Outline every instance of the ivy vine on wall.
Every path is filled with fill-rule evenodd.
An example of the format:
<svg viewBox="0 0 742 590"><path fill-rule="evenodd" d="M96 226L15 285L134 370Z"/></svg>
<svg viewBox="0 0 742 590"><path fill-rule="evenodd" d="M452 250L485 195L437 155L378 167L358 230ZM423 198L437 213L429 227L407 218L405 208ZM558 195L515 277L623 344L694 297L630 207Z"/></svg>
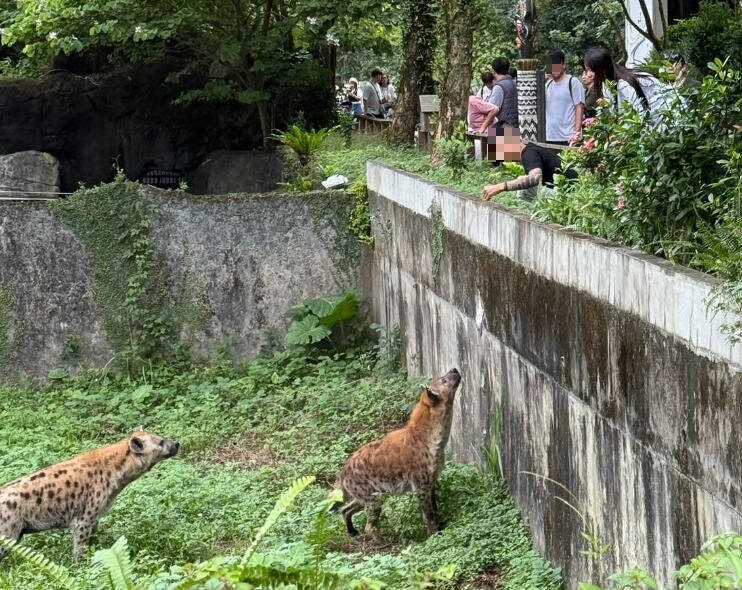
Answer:
<svg viewBox="0 0 742 590"><path fill-rule="evenodd" d="M96 301L103 315L103 326L107 337L116 354L117 362L131 371L136 369L142 360L168 356L171 352L176 332L171 311L172 307L158 272L150 240L150 219L153 206L142 198L140 185L126 180L120 172L112 183L89 189L83 188L65 200L56 201L52 209L56 216L71 229L93 255L95 263Z"/></svg>

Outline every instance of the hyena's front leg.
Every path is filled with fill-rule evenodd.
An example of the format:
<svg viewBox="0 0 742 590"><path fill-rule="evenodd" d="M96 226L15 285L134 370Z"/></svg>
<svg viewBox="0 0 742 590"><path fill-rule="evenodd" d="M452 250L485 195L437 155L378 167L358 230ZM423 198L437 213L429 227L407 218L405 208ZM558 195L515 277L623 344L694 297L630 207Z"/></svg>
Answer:
<svg viewBox="0 0 742 590"><path fill-rule="evenodd" d="M435 485L431 485L421 489L417 493L420 503L426 525L430 534L440 530L437 514L437 504L435 494Z"/></svg>
<svg viewBox="0 0 742 590"><path fill-rule="evenodd" d="M81 559L84 555L87 547L88 541L91 535L95 525L96 524L77 520L72 525L74 552L74 558L77 560Z"/></svg>

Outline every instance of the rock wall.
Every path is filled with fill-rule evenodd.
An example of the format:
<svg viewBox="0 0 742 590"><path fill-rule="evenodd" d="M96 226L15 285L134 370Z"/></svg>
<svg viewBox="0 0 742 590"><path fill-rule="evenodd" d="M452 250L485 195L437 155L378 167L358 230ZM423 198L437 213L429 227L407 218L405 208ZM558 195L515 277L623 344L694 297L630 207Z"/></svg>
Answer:
<svg viewBox="0 0 742 590"><path fill-rule="evenodd" d="M50 154L30 150L28 151L18 152L0 157L0 198L55 198L59 190L59 164L56 158Z"/></svg>
<svg viewBox="0 0 742 590"><path fill-rule="evenodd" d="M731 345L719 330L724 316L708 314L704 302L714 283L703 274L676 267L660 259L530 219L497 206L457 194L381 164L369 163L367 172L375 241L373 268L373 308L376 321L387 326L399 325L408 368L412 374L434 375L456 365L464 377L457 404L450 446L454 459L485 464L492 440L499 445L505 477L529 525L537 548L563 569L567 588L577 588L580 581L602 582L613 571L639 565L656 575L661 587L675 587L671 572L697 554L703 542L716 533L742 528L742 442L736 428L742 412L742 344ZM591 547L582 533L597 541Z"/></svg>
<svg viewBox="0 0 742 590"><path fill-rule="evenodd" d="M163 62L141 65L114 73L96 76L77 75L65 70L54 70L42 79L0 79L0 155L30 150L47 152L59 160L61 191L75 191L81 182L91 186L113 179L115 166L122 168L130 178L139 178L150 168L176 172L186 178L215 149L250 148L262 146L260 129L253 109L235 104L198 103L191 105L173 104L181 89L164 81L174 65Z"/></svg>
<svg viewBox="0 0 742 590"><path fill-rule="evenodd" d="M198 355L207 356L224 349L238 359L250 359L276 334L281 335L287 326L285 311L304 300L361 287L361 251L356 240L345 230L353 199L339 190L295 195L199 197L176 192L150 190L146 197L154 206L149 234L160 272L174 305L185 308L191 299L199 304L200 321L186 326L192 332L181 335ZM96 262L71 230L60 222L48 202L0 202L0 380L15 380L29 376L45 378L52 369L105 365L115 354L105 332L101 309L96 300Z"/></svg>

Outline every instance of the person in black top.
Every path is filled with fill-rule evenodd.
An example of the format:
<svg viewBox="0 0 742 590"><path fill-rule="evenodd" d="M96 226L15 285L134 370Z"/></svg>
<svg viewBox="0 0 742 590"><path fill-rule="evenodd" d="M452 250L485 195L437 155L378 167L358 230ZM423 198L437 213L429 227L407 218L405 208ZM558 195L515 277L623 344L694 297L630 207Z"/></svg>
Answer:
<svg viewBox="0 0 742 590"><path fill-rule="evenodd" d="M483 187L482 198L488 200L502 192L507 191L528 189L543 184L547 186L553 186L555 172L561 172L561 157L556 153L533 143L525 144L521 141L518 129L506 127L496 129L495 141L496 147L496 159L502 161L520 161L525 170L526 174L515 179ZM576 172L570 168L563 172L567 178L576 178ZM531 195L525 194L526 200L533 200Z"/></svg>

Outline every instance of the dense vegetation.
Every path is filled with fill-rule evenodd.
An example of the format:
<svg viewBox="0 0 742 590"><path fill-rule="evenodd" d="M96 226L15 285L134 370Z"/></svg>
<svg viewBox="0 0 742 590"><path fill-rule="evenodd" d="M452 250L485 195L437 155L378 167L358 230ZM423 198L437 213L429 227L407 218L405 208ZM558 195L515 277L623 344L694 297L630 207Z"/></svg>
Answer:
<svg viewBox="0 0 742 590"><path fill-rule="evenodd" d="M323 502L343 461L359 445L402 423L418 396L418 385L393 368L393 337L383 349L361 345L339 352L330 352L341 340L332 341L332 324L320 301L294 310L295 321L330 327L329 333L295 326L292 342L325 342L325 352L309 346L292 346L238 367L224 362L206 366L156 366L133 378L93 371L77 378L64 377L44 387L0 387L0 419L3 423L3 451L0 461L0 481L6 481L95 446L116 441L138 426L180 440L182 452L127 487L101 522L90 551L110 546L124 535L134 556L132 575L137 588L168 588L218 569L215 561L200 567L184 565L223 555L242 555L255 537L279 495L300 476L311 475L317 479L297 500L297 507L282 515L260 543L256 558L287 568L336 573L348 582L370 578L389 588L421 588L431 584L464 587L482 577L504 588L559 588L560 574L532 551L526 529L497 472L482 473L470 465L449 465L439 481L440 508L446 529L428 538L415 498L407 497L388 500L381 523L381 540L348 538L339 515L324 516ZM69 532L49 532L25 537L21 546L30 547L69 569L81 588L102 587L88 580L88 563L72 563ZM14 554L0 564L0 588L49 589L50 581L35 564ZM335 307L347 306L352 299L338 298ZM208 588L222 588L215 580Z"/></svg>
<svg viewBox="0 0 742 590"><path fill-rule="evenodd" d="M605 108L586 130L580 148L563 152L564 162L578 171L578 181L558 180L555 190L542 190L533 204L521 200L512 192L498 194L497 202L548 221L651 253L721 278L710 303L713 308L742 314L742 120L742 73L718 59L708 65L709 71L700 84L681 87L673 107L652 120L639 114ZM496 168L475 164L469 154L470 147L460 130L450 138L438 140L435 158L412 148L392 149L381 142L359 137L350 141L331 141L322 149L318 149L309 166L301 170L301 183L307 190L331 174L342 174L350 178L350 190L359 200L353 229L368 242L369 214L365 196L365 164L368 159L381 159L393 165L474 196L479 196L483 186L522 174L520 165L506 164ZM742 336L742 322L731 320L724 327L733 342Z"/></svg>

